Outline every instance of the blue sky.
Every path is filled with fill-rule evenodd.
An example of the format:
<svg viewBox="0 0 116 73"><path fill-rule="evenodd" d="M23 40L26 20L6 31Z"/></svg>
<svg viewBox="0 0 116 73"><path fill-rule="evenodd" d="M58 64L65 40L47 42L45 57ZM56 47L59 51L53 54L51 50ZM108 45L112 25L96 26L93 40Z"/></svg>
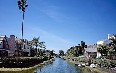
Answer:
<svg viewBox="0 0 116 73"><path fill-rule="evenodd" d="M56 51L57 54L60 49L61 49L65 51L72 46L77 45L79 44L81 40L85 41L87 45L91 44L95 44L98 40L102 40L107 38L107 34L116 34L116 30L115 32L116 26L116 0L28 0L27 2L29 6L26 8L24 26L24 38L29 39L27 40L32 40L33 37L39 37L40 35L40 41L45 41L46 43L47 49L52 49ZM16 35L19 38L21 38L21 26L22 16L21 12L18 8L17 4L17 0L0 0L0 35L5 35L10 36L8 35L12 34Z"/></svg>

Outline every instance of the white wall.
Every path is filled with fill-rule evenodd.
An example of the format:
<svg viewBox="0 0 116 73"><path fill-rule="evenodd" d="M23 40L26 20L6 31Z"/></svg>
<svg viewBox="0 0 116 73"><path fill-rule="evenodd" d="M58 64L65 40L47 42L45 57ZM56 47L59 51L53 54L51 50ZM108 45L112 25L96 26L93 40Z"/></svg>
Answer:
<svg viewBox="0 0 116 73"><path fill-rule="evenodd" d="M23 48L22 48L24 52L29 52L28 56L30 56L30 50L31 46L28 46L28 45L24 43L23 46ZM24 48L24 46L25 46L25 47Z"/></svg>
<svg viewBox="0 0 116 73"><path fill-rule="evenodd" d="M95 58L97 58L101 57L101 53L97 52L97 57Z"/></svg>
<svg viewBox="0 0 116 73"><path fill-rule="evenodd" d="M111 40L106 39L106 40L99 41L98 40L97 45L104 45L108 44L112 42Z"/></svg>
<svg viewBox="0 0 116 73"><path fill-rule="evenodd" d="M0 48L3 48L3 41L0 41Z"/></svg>

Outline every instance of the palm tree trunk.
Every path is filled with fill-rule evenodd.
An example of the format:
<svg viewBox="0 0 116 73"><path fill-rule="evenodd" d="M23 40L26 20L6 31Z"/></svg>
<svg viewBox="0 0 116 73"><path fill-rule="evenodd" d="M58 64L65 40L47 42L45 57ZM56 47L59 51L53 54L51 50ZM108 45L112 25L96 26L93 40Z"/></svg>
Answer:
<svg viewBox="0 0 116 73"><path fill-rule="evenodd" d="M36 45L36 57L38 54L38 50Z"/></svg>
<svg viewBox="0 0 116 73"><path fill-rule="evenodd" d="M23 39L23 30L24 18L24 13L23 11L23 15L22 24L22 41Z"/></svg>

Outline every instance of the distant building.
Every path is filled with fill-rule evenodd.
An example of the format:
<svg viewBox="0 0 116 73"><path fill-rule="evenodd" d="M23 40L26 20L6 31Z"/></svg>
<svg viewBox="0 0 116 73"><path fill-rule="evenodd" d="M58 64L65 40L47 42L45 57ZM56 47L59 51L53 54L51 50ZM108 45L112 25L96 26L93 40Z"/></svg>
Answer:
<svg viewBox="0 0 116 73"><path fill-rule="evenodd" d="M14 55L16 50L17 50L16 45L15 39L15 35L10 35L9 39L8 37L9 50L9 56L13 56Z"/></svg>
<svg viewBox="0 0 116 73"><path fill-rule="evenodd" d="M114 39L112 38L116 39L116 36L115 38L113 34L112 37L109 33L108 35L108 39L98 41L97 43L98 47L100 45L106 45L112 42L110 39Z"/></svg>
<svg viewBox="0 0 116 73"><path fill-rule="evenodd" d="M101 45L105 45L109 46L109 45L112 41L112 39L116 40L116 36L114 35L112 35L108 34L108 38L104 40L102 40L97 42L97 46ZM97 52L97 58L100 57L101 57L101 53Z"/></svg>
<svg viewBox="0 0 116 73"><path fill-rule="evenodd" d="M112 35L108 34L108 38L109 40L113 39L116 40L116 34L114 35L115 34Z"/></svg>
<svg viewBox="0 0 116 73"><path fill-rule="evenodd" d="M84 55L88 58L96 58L97 54L97 48L85 48L85 50Z"/></svg>
<svg viewBox="0 0 116 73"><path fill-rule="evenodd" d="M35 48L33 44L32 46L32 41L29 41L26 39L23 40L16 37L14 36L16 35L10 35L10 37L6 37L6 35L2 35L4 36L0 36L0 56L34 56L38 53L36 53L36 49Z"/></svg>
<svg viewBox="0 0 116 73"><path fill-rule="evenodd" d="M16 47L15 54L13 55L18 56L22 56L22 43L21 39L20 39L16 37L15 39Z"/></svg>
<svg viewBox="0 0 116 73"><path fill-rule="evenodd" d="M98 47L100 45L106 45L112 42L111 40L106 39L104 40L98 41L97 43Z"/></svg>
<svg viewBox="0 0 116 73"><path fill-rule="evenodd" d="M93 44L95 45L88 45L87 48L97 48L97 44Z"/></svg>
<svg viewBox="0 0 116 73"><path fill-rule="evenodd" d="M31 42L29 42L26 38L23 43L22 52L23 50L23 56L30 56L30 55L31 51L30 53L32 47Z"/></svg>
<svg viewBox="0 0 116 73"><path fill-rule="evenodd" d="M0 35L0 56L8 56L9 48L8 41L6 35L2 35L1 37Z"/></svg>
<svg viewBox="0 0 116 73"><path fill-rule="evenodd" d="M8 56L21 56L21 52L22 52L21 49L22 45L22 41L19 39L14 36L16 35L10 35L9 39L7 36L6 38L6 35L2 36L0 36L0 56L4 55L4 51L5 53L5 57L7 55ZM20 55L19 55L19 54L20 54Z"/></svg>

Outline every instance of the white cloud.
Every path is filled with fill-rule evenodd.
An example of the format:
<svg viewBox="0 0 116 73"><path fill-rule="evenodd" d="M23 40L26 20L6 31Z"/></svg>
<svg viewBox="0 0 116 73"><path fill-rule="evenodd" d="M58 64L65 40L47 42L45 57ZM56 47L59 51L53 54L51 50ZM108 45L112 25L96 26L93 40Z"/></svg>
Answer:
<svg viewBox="0 0 116 73"><path fill-rule="evenodd" d="M65 39L55 35L48 32L37 27L33 28L34 31L41 33L44 35L46 35L46 37L50 37L50 38L59 40L60 41L65 43L66 44L74 44L74 43L69 41Z"/></svg>
<svg viewBox="0 0 116 73"><path fill-rule="evenodd" d="M53 34L41 29L38 27L33 27L35 28L31 28L32 32L31 36L34 37L35 36L36 37L40 36L40 40L47 42L46 43L47 49L53 50L52 49L56 51L57 54L59 51L60 50L64 50L66 52L67 49L76 44L63 38Z"/></svg>
<svg viewBox="0 0 116 73"><path fill-rule="evenodd" d="M40 11L46 15L51 18L55 21L61 22L69 20L69 17L65 15L66 14L62 12L61 8L57 7L59 6L49 5L45 4L43 7L39 8Z"/></svg>

